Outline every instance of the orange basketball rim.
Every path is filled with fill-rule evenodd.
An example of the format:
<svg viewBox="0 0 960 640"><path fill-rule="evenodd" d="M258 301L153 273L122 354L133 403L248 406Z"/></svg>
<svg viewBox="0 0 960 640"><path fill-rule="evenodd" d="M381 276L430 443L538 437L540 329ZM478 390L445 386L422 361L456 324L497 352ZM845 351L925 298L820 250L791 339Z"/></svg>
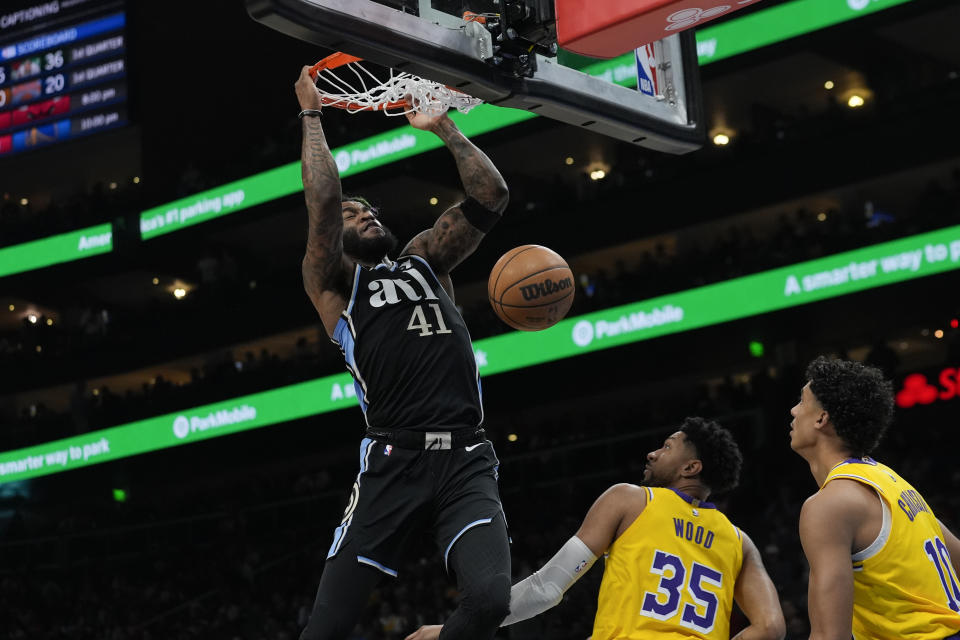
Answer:
<svg viewBox="0 0 960 640"><path fill-rule="evenodd" d="M341 52L336 52L318 62L309 69L310 75L317 83L323 105L343 109L351 113L363 111L380 111L388 115L400 115L413 111L437 115L453 107L465 113L482 101L438 83L404 72L389 71L389 77L385 80L380 79L362 65L363 59Z"/></svg>

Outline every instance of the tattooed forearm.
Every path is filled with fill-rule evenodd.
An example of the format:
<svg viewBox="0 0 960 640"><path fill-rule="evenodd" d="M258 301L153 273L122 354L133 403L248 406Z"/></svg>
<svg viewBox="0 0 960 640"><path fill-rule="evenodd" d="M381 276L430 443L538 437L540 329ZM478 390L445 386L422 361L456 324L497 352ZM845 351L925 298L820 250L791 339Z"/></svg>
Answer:
<svg viewBox="0 0 960 640"><path fill-rule="evenodd" d="M304 193L308 215L308 236L306 254L304 262L304 283L309 293L339 288L343 268L342 239L341 187L337 168L325 138L319 118L307 117L303 119L303 137L301 159Z"/></svg>
<svg viewBox="0 0 960 640"><path fill-rule="evenodd" d="M483 232L477 229L467 221L460 210L454 207L443 214L431 229L425 230L413 238L401 253L419 255L427 259L431 266L438 275L447 274L475 250L484 236Z"/></svg>
<svg viewBox="0 0 960 640"><path fill-rule="evenodd" d="M436 222L433 227L416 236L402 252L423 256L429 262L445 288L452 294L452 285L448 276L450 271L474 251L484 236L484 232L468 222L458 204L446 211ZM432 129L443 141L454 156L466 194L491 211L501 215L506 207L509 195L506 183L490 159L464 136L449 118L442 117Z"/></svg>
<svg viewBox="0 0 960 640"><path fill-rule="evenodd" d="M453 155L466 193L492 211L502 213L508 201L508 190L505 181L489 158L466 138L449 118L443 118L434 131L444 142Z"/></svg>
<svg viewBox="0 0 960 640"><path fill-rule="evenodd" d="M464 259L475 251L483 237L483 232L477 229L466 220L462 212L458 209L454 208L443 215L434 226L434 253L438 271L442 273L448 273Z"/></svg>

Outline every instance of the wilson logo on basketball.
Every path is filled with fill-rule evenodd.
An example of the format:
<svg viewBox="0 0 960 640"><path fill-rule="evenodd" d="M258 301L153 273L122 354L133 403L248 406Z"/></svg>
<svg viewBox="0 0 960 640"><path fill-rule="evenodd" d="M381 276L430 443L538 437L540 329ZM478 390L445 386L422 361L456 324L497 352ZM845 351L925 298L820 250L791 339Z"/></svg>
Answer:
<svg viewBox="0 0 960 640"><path fill-rule="evenodd" d="M557 292L571 288L573 285L572 279L568 277L558 281L551 280L548 278L541 282L536 284L521 286L520 289L524 300L528 301L533 300L550 295Z"/></svg>

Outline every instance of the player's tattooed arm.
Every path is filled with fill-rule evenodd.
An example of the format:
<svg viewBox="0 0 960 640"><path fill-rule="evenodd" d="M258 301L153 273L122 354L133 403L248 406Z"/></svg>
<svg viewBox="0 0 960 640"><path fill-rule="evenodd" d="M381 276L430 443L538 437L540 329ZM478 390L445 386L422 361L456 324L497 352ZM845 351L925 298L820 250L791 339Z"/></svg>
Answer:
<svg viewBox="0 0 960 640"><path fill-rule="evenodd" d="M447 117L442 117L433 130L443 141L454 157L466 195L473 198L490 211L501 214L506 207L509 195L506 183L490 159L461 133L454 123Z"/></svg>
<svg viewBox="0 0 960 640"><path fill-rule="evenodd" d="M348 296L350 272L343 254L342 234L343 228L341 200L341 188L338 171L324 134L320 117L303 117L302 121L303 133L301 156L302 179L308 218L308 239L302 269L305 289L318 311L327 331L331 335ZM296 84L297 95L302 109L318 109L322 106L313 79L309 76L308 67L304 67Z"/></svg>
<svg viewBox="0 0 960 640"><path fill-rule="evenodd" d="M432 131L441 138L454 157L466 195L492 215L501 215L507 205L509 193L506 183L490 159L463 135L447 116L432 117L419 114L409 118L414 127ZM469 221L461 207L462 203L445 211L431 228L415 237L403 252L423 256L438 275L446 275L475 250L485 233Z"/></svg>
<svg viewBox="0 0 960 640"><path fill-rule="evenodd" d="M454 208L444 213L432 228L422 231L410 241L402 251L401 255L411 254L423 257L430 265L448 296L453 300L455 295L450 272L452 268L475 250L484 234L464 220L461 212L458 217L453 211L459 211ZM466 227L455 231L450 231L454 223Z"/></svg>

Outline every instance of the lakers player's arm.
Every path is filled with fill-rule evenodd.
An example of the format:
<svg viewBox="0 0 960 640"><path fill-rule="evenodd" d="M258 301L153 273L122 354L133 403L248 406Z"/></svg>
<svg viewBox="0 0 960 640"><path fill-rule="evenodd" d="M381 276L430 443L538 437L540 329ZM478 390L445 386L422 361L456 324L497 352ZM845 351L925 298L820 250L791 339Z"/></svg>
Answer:
<svg viewBox="0 0 960 640"><path fill-rule="evenodd" d="M780 640L785 637L786 627L776 588L765 569L758 549L746 533L742 531L743 562L734 587L734 598L751 624L734 637L734 640Z"/></svg>
<svg viewBox="0 0 960 640"><path fill-rule="evenodd" d="M576 535L598 557L604 554L612 544L633 522L642 512L646 505L647 495L643 488L632 484L622 483L608 488L592 505Z"/></svg>
<svg viewBox="0 0 960 640"><path fill-rule="evenodd" d="M960 575L960 541L952 531L945 526L942 522L938 520L941 530L943 540L949 552L955 575Z"/></svg>
<svg viewBox="0 0 960 640"><path fill-rule="evenodd" d="M488 157L464 136L448 116L428 117L422 113L415 116L407 115L413 127L434 132L444 143L453 156L467 197L464 201L446 210L431 228L422 232L412 239L403 252L418 255L425 258L446 288L442 277L447 275L477 248L485 233L489 231L505 209L509 198L507 185L499 172Z"/></svg>
<svg viewBox="0 0 960 640"><path fill-rule="evenodd" d="M846 480L833 480L806 501L801 510L799 529L801 543L809 565L808 608L811 630L810 640L849 640L851 636L854 599L854 580L851 559L852 553L860 550L854 548L858 531L868 514L865 507L869 505L869 489L855 482Z"/></svg>
<svg viewBox="0 0 960 640"><path fill-rule="evenodd" d="M565 592L591 568L597 557L601 556L636 518L646 505L646 493L642 488L627 484L619 484L611 487L596 500L589 510L580 528L543 567L511 588L510 603L510 613L500 625L505 626L534 617L560 603Z"/></svg>
<svg viewBox="0 0 960 640"><path fill-rule="evenodd" d="M304 288L318 312L328 334L332 336L341 312L345 308L350 288L350 267L343 254L342 234L343 226L339 175L323 131L320 117L306 115L302 120L303 135L301 157L301 168L308 219L308 236L306 250L302 265ZM302 109L320 109L322 105L314 82L305 65L295 86L298 99Z"/></svg>
<svg viewBox="0 0 960 640"><path fill-rule="evenodd" d="M546 564L530 576L512 586L510 597L510 612L500 626L506 626L531 618L559 604L565 592L583 575L588 571L597 558L605 552L619 535L633 522L646 505L646 493L642 488L627 484L619 484L611 487L600 496L590 508L580 528ZM442 629L442 625L426 625L409 635L404 640L437 640Z"/></svg>

